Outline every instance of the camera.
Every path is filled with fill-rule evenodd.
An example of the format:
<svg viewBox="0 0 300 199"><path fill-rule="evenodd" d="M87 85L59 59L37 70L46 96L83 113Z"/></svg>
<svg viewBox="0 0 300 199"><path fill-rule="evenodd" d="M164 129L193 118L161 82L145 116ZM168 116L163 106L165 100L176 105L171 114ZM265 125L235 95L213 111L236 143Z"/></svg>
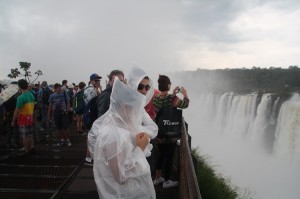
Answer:
<svg viewBox="0 0 300 199"><path fill-rule="evenodd" d="M182 89L182 87L179 87L177 90L178 93L181 93Z"/></svg>

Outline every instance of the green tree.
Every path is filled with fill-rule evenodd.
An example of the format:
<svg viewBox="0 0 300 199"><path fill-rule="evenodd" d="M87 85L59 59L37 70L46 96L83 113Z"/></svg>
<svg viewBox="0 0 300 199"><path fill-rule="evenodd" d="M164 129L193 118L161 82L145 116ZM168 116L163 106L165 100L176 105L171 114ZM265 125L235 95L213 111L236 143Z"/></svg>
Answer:
<svg viewBox="0 0 300 199"><path fill-rule="evenodd" d="M8 75L9 78L16 78L20 76L24 76L26 80L30 83L31 81L30 82L30 77L32 77L30 69L31 65L31 63L25 62L19 62L20 65L20 69L24 72L22 73L20 72L18 68L11 69L11 73L9 74ZM36 81L37 80L39 76L43 75L42 71L41 70L37 70L34 74L36 75L35 79L32 82L32 83Z"/></svg>

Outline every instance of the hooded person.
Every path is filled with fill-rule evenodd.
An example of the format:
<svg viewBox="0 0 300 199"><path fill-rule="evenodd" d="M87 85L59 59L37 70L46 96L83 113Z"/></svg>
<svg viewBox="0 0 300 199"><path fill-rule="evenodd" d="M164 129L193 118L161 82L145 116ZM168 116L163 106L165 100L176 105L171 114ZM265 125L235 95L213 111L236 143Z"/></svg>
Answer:
<svg viewBox="0 0 300 199"><path fill-rule="evenodd" d="M128 75L127 83L129 87L136 91L137 91L142 94L147 98L143 107L145 107L151 100L153 96L154 92L153 84L151 79L149 77L142 69L137 67L133 67L130 71ZM140 117L138 122L139 126L139 130L147 133L150 138L150 139L154 139L157 136L158 128L154 121L151 118L144 108L143 108L140 113L143 117ZM149 144L144 152L147 158L151 155L151 151L153 147L152 144ZM143 81L147 82L147 85L142 84Z"/></svg>
<svg viewBox="0 0 300 199"><path fill-rule="evenodd" d="M148 91L144 96L145 96L145 100L143 106L144 107L151 101L154 91L151 80L146 74L143 70L137 67L133 67L129 73L127 83L128 86L140 95L141 94L138 90L139 85L142 80L146 78L150 81L149 82L150 87ZM154 139L157 135L158 131L158 127L150 117L149 115L144 108L140 110L139 116L137 122L136 120L138 127L138 132L146 132L150 139ZM88 134L88 145L91 157L93 157L94 149L95 143L96 145L97 134L100 128L102 128L102 124L103 120L107 117L109 113L108 114L109 110L107 112L95 121L91 129ZM144 151L146 157L149 157L151 155L151 151L153 147L152 144L149 143Z"/></svg>
<svg viewBox="0 0 300 199"><path fill-rule="evenodd" d="M137 90L139 89L139 85L142 80L146 78L149 80L149 86L150 86L145 96L146 96L146 101L145 106L150 102L153 96L154 92L153 84L151 79L149 77L142 69L137 67L133 67L130 71L127 77L127 82L128 86L135 90Z"/></svg>
<svg viewBox="0 0 300 199"><path fill-rule="evenodd" d="M93 167L94 177L100 198L108 198L112 199L116 198L121 199L151 199L156 198L155 193L154 186L151 178L150 167L146 159L143 151L148 143L149 142L147 134L140 131L139 122L142 110L144 109L146 99L145 96L134 90L116 78L113 86L109 110L101 118L101 128L97 128L96 141L94 149L94 163ZM143 140L143 144L141 147L141 140Z"/></svg>

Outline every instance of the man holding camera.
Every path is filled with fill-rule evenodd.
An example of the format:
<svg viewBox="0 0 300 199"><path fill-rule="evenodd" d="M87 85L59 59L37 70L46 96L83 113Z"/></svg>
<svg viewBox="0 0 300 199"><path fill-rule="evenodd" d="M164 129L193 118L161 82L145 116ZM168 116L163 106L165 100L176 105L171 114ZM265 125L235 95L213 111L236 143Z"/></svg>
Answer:
<svg viewBox="0 0 300 199"><path fill-rule="evenodd" d="M57 129L59 130L60 138L61 139L57 146L66 146L71 147L72 143L70 142L69 131L69 122L68 113L70 109L70 102L69 104L70 99L68 95L62 89L62 85L61 85L57 83L54 86L55 91L54 93L50 95L49 102L48 117L49 119L51 115L53 112L54 121Z"/></svg>

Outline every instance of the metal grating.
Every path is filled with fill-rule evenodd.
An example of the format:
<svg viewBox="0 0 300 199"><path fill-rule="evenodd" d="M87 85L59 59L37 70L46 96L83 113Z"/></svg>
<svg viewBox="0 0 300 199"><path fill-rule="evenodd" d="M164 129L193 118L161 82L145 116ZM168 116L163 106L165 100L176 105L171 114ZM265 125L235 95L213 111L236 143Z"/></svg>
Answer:
<svg viewBox="0 0 300 199"><path fill-rule="evenodd" d="M176 187L165 189L162 187L162 184L155 186L156 198L159 199L165 199L170 198L175 199L179 198L178 187Z"/></svg>
<svg viewBox="0 0 300 199"><path fill-rule="evenodd" d="M80 194L76 193L64 193L59 196L58 199L99 199L99 197L97 193L97 192L95 193L84 193Z"/></svg>
<svg viewBox="0 0 300 199"><path fill-rule="evenodd" d="M77 159L73 159L59 158L55 159L51 158L41 158L23 157L14 158L9 158L1 161L0 164L17 165L42 165L61 166L66 166L79 165L82 161L83 160Z"/></svg>
<svg viewBox="0 0 300 199"><path fill-rule="evenodd" d="M94 178L93 172L93 168L91 167L87 168L82 168L78 174L77 173L77 177L85 177Z"/></svg>
<svg viewBox="0 0 300 199"><path fill-rule="evenodd" d="M97 199L99 198L93 176L92 167L82 167L86 151L86 137L71 136L72 147L62 147L56 146L59 140L58 132L51 132L49 133L36 133L35 140L36 154L21 156L22 152L17 149L11 149L5 148L5 139L0 139L0 199L12 199L16 198L25 199L63 198L78 199L82 198ZM71 134L75 132L76 134L76 130L71 130ZM83 168L82 172L79 168Z"/></svg>
<svg viewBox="0 0 300 199"><path fill-rule="evenodd" d="M74 192L97 192L97 188L95 183L94 180L95 179L75 179L74 181L70 183L69 188L68 186L67 191Z"/></svg>
<svg viewBox="0 0 300 199"><path fill-rule="evenodd" d="M31 175L36 176L40 175L47 176L69 176L75 168L76 167L31 167L27 166L27 167L14 166L10 165L12 166L0 166L0 176L1 174L16 175L21 175L19 174L26 175Z"/></svg>
<svg viewBox="0 0 300 199"><path fill-rule="evenodd" d="M12 152L16 151L16 149L0 149L0 155L6 155Z"/></svg>
<svg viewBox="0 0 300 199"><path fill-rule="evenodd" d="M0 192L0 198L5 199L9 198L10 199L49 199L52 195L52 193L46 193L30 192Z"/></svg>
<svg viewBox="0 0 300 199"><path fill-rule="evenodd" d="M20 177L4 176L0 176L0 190L11 189L35 189L54 190L56 189L64 182L65 178L48 178L28 177Z"/></svg>

